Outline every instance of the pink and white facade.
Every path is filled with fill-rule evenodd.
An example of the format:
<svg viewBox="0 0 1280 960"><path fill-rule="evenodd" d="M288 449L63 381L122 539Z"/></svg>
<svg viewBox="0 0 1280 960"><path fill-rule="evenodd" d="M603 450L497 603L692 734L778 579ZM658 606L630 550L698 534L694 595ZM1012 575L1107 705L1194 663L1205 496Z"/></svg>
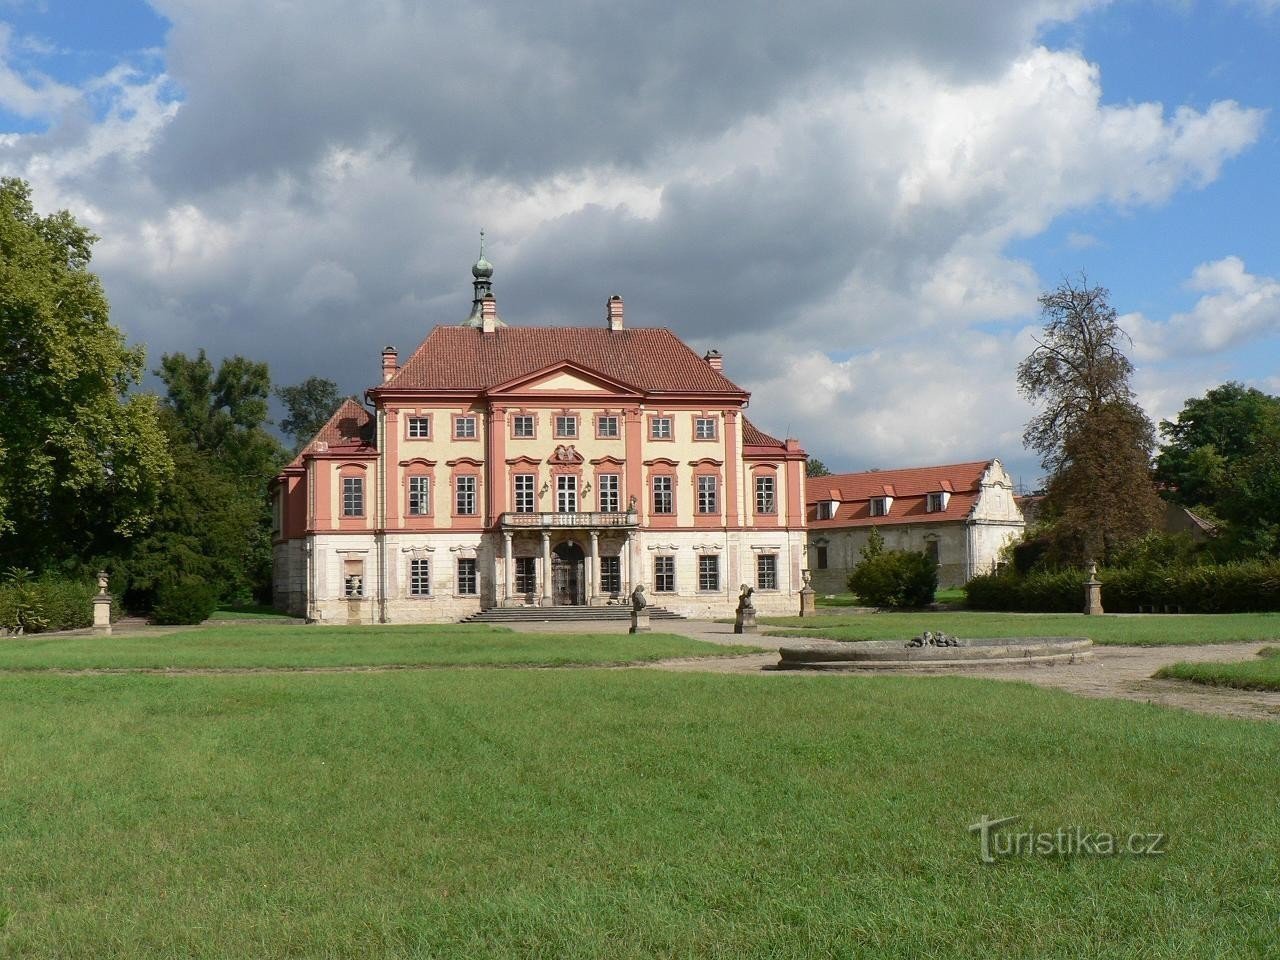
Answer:
<svg viewBox="0 0 1280 960"><path fill-rule="evenodd" d="M516 328L499 321L488 281L492 269L483 259L475 266L476 298L467 324L436 327L403 366L391 347L382 353L383 382L366 392L367 408L350 399L271 487L276 519L274 588L277 607L319 622L448 622L495 606L623 603L635 584L643 584L651 602L690 616L729 616L744 582L756 588L756 606L766 614L798 611L802 567L806 565L805 454L796 440L780 441L758 430L742 415L750 396L724 376L718 353L699 356L665 328L626 328L621 298L612 297L600 328Z"/></svg>

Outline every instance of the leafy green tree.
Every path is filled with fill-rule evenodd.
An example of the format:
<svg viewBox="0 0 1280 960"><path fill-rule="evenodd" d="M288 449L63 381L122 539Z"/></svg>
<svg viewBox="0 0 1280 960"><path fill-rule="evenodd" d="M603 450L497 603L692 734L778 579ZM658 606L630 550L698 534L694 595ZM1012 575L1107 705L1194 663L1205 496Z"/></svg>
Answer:
<svg viewBox="0 0 1280 960"><path fill-rule="evenodd" d="M1136 402L1129 382L1134 368L1120 346L1127 337L1120 328L1106 288L1090 286L1082 275L1078 283L1069 279L1039 298L1045 324L1035 350L1017 368L1018 387L1024 397L1043 408L1027 425L1023 443L1040 454L1049 476L1043 514L1051 527L1058 559L1073 562L1107 559L1124 544L1153 530L1163 509L1151 478L1151 459L1155 443L1154 426Z"/></svg>
<svg viewBox="0 0 1280 960"><path fill-rule="evenodd" d="M143 372L143 350L126 346L123 334L110 323L108 304L98 278L88 269L94 237L67 210L41 217L34 209L27 184L14 178L0 179L0 398L5 410L0 422L0 563L25 565L41 570L57 565L74 565L93 556L118 550L123 540L145 529L154 515L159 492L172 474L172 461L158 420L155 397L131 392Z"/></svg>
<svg viewBox="0 0 1280 960"><path fill-rule="evenodd" d="M1280 398L1232 381L1208 391L1203 397L1188 399L1175 421L1163 421L1159 427L1166 442L1157 459L1157 476L1166 488L1165 496L1224 526L1217 548L1224 554L1242 556L1280 553L1280 464Z"/></svg>
<svg viewBox="0 0 1280 960"><path fill-rule="evenodd" d="M880 607L919 608L933 602L937 587L937 564L923 553L885 549L884 539L877 529L872 528L867 542L860 551L861 559L848 578L848 587L863 603Z"/></svg>
<svg viewBox="0 0 1280 960"><path fill-rule="evenodd" d="M828 476L832 473L820 459L812 457L808 459L806 467L806 475L811 478L814 477Z"/></svg>
<svg viewBox="0 0 1280 960"><path fill-rule="evenodd" d="M313 376L296 385L276 389L276 395L286 407L287 415L280 424L283 431L294 439L294 453L300 451L322 428L343 400L336 384L329 379Z"/></svg>

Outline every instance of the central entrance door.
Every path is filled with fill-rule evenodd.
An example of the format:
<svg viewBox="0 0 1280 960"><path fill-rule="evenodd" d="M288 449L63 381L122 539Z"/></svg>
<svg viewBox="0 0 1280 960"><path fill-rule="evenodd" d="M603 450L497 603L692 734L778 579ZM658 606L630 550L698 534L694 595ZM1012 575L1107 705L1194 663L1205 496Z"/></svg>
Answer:
<svg viewBox="0 0 1280 960"><path fill-rule="evenodd" d="M554 548L552 556L552 596L554 605L579 605L585 602L583 595L584 579L583 573L584 563L584 554L582 548L576 543L570 541L559 544Z"/></svg>

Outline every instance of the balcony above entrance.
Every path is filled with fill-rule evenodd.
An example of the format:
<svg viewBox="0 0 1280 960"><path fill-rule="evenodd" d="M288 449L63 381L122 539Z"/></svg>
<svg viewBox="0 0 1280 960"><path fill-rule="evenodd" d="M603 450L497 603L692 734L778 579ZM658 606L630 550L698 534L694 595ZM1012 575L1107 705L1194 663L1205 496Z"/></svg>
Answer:
<svg viewBox="0 0 1280 960"><path fill-rule="evenodd" d="M626 512L546 512L524 513L507 512L502 514L500 520L501 526L506 529L550 530L555 529L626 528L638 528L638 514L632 510Z"/></svg>

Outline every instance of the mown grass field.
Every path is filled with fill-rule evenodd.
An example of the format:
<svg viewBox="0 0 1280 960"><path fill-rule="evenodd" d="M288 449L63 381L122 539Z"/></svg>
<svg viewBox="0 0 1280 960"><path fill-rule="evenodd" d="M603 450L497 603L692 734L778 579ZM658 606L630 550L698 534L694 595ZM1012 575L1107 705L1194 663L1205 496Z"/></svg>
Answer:
<svg viewBox="0 0 1280 960"><path fill-rule="evenodd" d="M114 635L108 638L89 636L26 637L0 640L0 669L228 668L458 665L462 666L611 664L681 657L724 655L749 651L753 647L727 647L667 634L565 634L519 633L503 627L480 625L428 625L397 627L309 627L298 625L255 624Z"/></svg>
<svg viewBox="0 0 1280 960"><path fill-rule="evenodd" d="M1087 617L1081 614L1031 614L950 611L942 612L842 614L811 617L760 618L768 637L819 637L847 641L911 638L925 630L942 631L966 638L1029 636L1084 636L1101 645L1133 645L1146 646L1260 641L1280 639L1280 613L1193 615L1108 615Z"/></svg>
<svg viewBox="0 0 1280 960"><path fill-rule="evenodd" d="M1204 717L1126 702L1084 700L1026 685L954 678L733 676L630 671L445 671L169 677L6 675L0 681L0 956L29 958L564 957L1178 958L1274 956L1280 907L1280 739L1272 725ZM1167 834L1164 856L1018 856L983 865L968 826L982 815L1021 817L1020 828Z"/></svg>
<svg viewBox="0 0 1280 960"><path fill-rule="evenodd" d="M1155 675L1159 678L1184 680L1207 685L1229 687L1243 689L1280 691L1280 648L1264 648L1257 659L1231 663L1194 663L1180 662L1161 668Z"/></svg>

